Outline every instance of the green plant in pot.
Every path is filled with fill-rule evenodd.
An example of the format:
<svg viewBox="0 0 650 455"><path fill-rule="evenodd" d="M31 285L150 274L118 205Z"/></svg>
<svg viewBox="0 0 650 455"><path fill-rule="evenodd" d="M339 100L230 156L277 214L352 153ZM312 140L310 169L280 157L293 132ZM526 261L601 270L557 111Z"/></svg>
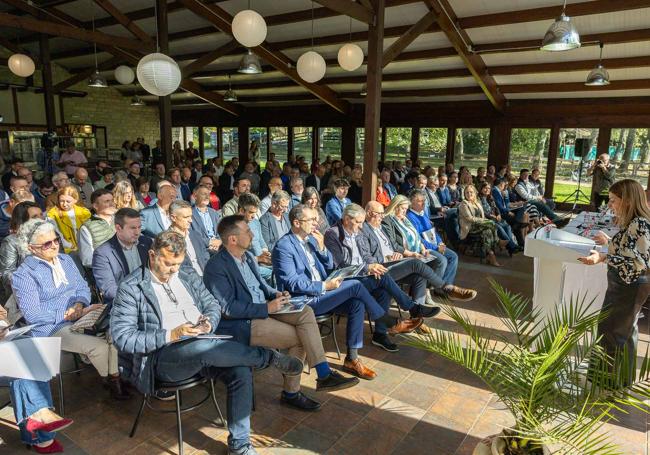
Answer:
<svg viewBox="0 0 650 455"><path fill-rule="evenodd" d="M478 445L474 454L499 455L541 455L550 453L572 455L612 455L623 453L608 437L598 430L606 423L634 407L649 414L650 382L648 354L643 360L638 371L633 365L634 377L627 379L615 375L612 371L628 371L627 355L617 355L615 359L607 355L599 345L596 336L598 324L603 315L589 311L590 302L578 299L556 306L555 311L543 318L539 310L533 310L531 302L520 295L511 293L492 280L491 285L498 299L497 314L512 333L506 336L488 335L462 311L448 305L443 305L443 311L461 327L465 334L434 329L425 336L408 335L407 344L436 353L464 367L480 378L514 416L515 424Z"/></svg>

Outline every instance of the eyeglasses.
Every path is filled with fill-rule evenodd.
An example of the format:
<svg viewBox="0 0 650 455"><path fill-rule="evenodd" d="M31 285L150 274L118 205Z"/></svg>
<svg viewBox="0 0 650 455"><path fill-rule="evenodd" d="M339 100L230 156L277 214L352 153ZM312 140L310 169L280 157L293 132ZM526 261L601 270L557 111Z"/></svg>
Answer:
<svg viewBox="0 0 650 455"><path fill-rule="evenodd" d="M45 242L41 244L31 244L31 246L35 248L39 248L44 250L48 250L53 248L57 248L58 249L60 242L58 238L55 238L55 239Z"/></svg>
<svg viewBox="0 0 650 455"><path fill-rule="evenodd" d="M317 222L318 220L318 218L314 217L313 218L301 219L300 219L297 221L304 222Z"/></svg>
<svg viewBox="0 0 650 455"><path fill-rule="evenodd" d="M168 283L161 283L163 288L166 293L168 297L175 305L179 305L179 302L171 288Z"/></svg>
<svg viewBox="0 0 650 455"><path fill-rule="evenodd" d="M385 217L385 213L383 212L369 211L369 213L373 216Z"/></svg>

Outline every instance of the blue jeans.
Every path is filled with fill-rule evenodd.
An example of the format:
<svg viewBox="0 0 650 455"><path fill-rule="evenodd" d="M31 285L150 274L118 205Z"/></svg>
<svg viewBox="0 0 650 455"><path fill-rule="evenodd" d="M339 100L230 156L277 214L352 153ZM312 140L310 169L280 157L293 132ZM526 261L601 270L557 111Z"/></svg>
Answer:
<svg viewBox="0 0 650 455"><path fill-rule="evenodd" d="M527 202L529 203L536 207L540 213L541 213L548 218L553 221L557 220L558 218L557 214L552 211L543 201L537 200L531 200Z"/></svg>
<svg viewBox="0 0 650 455"><path fill-rule="evenodd" d="M499 222L495 222L495 225L498 237L503 240L508 240L507 249L511 250L517 247L516 243L514 242L512 230L510 226L507 222L503 220Z"/></svg>
<svg viewBox="0 0 650 455"><path fill-rule="evenodd" d="M436 257L436 261L428 262L432 267L436 267L442 275L442 278L445 284L453 284L455 281L458 265L458 257L456 253L447 247L443 255L435 250L429 250L429 253ZM435 264L439 262L441 264Z"/></svg>
<svg viewBox="0 0 650 455"><path fill-rule="evenodd" d="M414 305L413 300L403 292L392 277L388 274L385 274L378 279L373 276L363 277L358 279L375 298L377 302L383 308L385 312L389 311L391 296L403 310L410 310ZM386 334L387 328L383 322L377 321L375 325L375 332L379 334Z"/></svg>
<svg viewBox="0 0 650 455"><path fill-rule="evenodd" d="M13 405L15 418L20 430L21 435L21 439L25 444L32 445L46 442L55 439L55 433L38 431L33 435L25 430L25 425L28 417L43 408L54 409L49 383L45 382L23 379L0 378L0 385L9 385L12 405Z"/></svg>
<svg viewBox="0 0 650 455"><path fill-rule="evenodd" d="M228 446L236 451L250 443L250 416L253 399L253 380L251 368L264 368L268 366L272 357L271 350L259 347L252 347L232 341L222 340L199 339L166 345L157 353L155 365L155 375L157 380L168 382L180 381L192 377L200 372L207 377L221 380L227 386L227 417L229 434L228 439Z"/></svg>
<svg viewBox="0 0 650 455"><path fill-rule="evenodd" d="M359 349L363 346L363 335L365 312L367 311L371 320L376 320L385 314L385 310L373 297L360 281L356 280L344 280L339 288L329 291L322 295L316 297L311 305L315 315L318 316L332 312L347 315L346 341L348 348Z"/></svg>
<svg viewBox="0 0 650 455"><path fill-rule="evenodd" d="M395 281L400 283L403 282L411 285L411 297L422 305L425 301L426 291L427 287L438 288L442 288L445 284L441 277L442 275L439 269L440 261L436 260L432 261L438 268L431 268L418 259L411 259L403 260L390 267L388 272Z"/></svg>

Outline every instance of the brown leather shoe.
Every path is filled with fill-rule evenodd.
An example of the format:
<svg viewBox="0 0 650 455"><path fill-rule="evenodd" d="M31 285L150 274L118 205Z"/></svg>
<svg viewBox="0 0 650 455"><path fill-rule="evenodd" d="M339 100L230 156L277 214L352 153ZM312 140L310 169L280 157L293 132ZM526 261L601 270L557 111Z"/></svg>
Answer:
<svg viewBox="0 0 650 455"><path fill-rule="evenodd" d="M396 325L388 329L388 333L392 335L402 333L411 333L423 325L424 319L420 317L414 318L404 320L400 320Z"/></svg>
<svg viewBox="0 0 650 455"><path fill-rule="evenodd" d="M363 365L361 361L358 359L353 360L346 357L343 366L344 371L354 375L362 379L369 380L374 379L377 375L374 371Z"/></svg>
<svg viewBox="0 0 650 455"><path fill-rule="evenodd" d="M447 295L450 300L461 301L470 301L474 299L477 295L477 291L471 289L467 289L456 286L452 286L450 290L446 290Z"/></svg>

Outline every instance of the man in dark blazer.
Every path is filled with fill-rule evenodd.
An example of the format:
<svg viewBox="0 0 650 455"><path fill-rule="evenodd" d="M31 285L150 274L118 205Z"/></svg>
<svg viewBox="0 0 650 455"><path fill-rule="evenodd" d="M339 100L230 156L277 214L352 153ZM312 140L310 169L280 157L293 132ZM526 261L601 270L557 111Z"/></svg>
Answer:
<svg viewBox="0 0 650 455"><path fill-rule="evenodd" d="M282 190L278 190L273 195L271 199L271 205L269 209L265 214L261 216L260 221L262 235L270 251L273 251L276 243L280 238L290 230L290 224L287 212L291 203L291 198L288 193Z"/></svg>
<svg viewBox="0 0 650 455"><path fill-rule="evenodd" d="M220 218L219 213L210 206L210 189L198 185L194 190L193 195L195 204L192 210L192 225L193 229L198 231L208 241L210 250L216 251L220 247L221 243L217 230Z"/></svg>
<svg viewBox="0 0 650 455"><path fill-rule="evenodd" d="M93 252L92 269L96 284L102 294L104 302L109 305L113 303L120 281L131 272L147 264L148 252L151 246L152 240L145 236L141 235L141 221L139 212L130 208L122 208L116 212L114 218L116 233L113 237L101 245Z"/></svg>
<svg viewBox="0 0 650 455"><path fill-rule="evenodd" d="M189 202L182 200L176 200L171 203L169 210L171 225L169 229L183 235L186 241L186 250L185 265L193 267L199 276L203 276L203 272L210 257L209 248L209 240L197 229L192 227L193 210Z"/></svg>
<svg viewBox="0 0 650 455"><path fill-rule="evenodd" d="M144 235L152 238L161 232L165 231L170 227L171 223L168 212L171 202L176 199L176 189L171 183L165 180L160 182L157 191L157 203L141 210L140 213L142 224L142 231Z"/></svg>
<svg viewBox="0 0 650 455"><path fill-rule="evenodd" d="M325 172L325 168L321 165L315 164L313 171L306 179L305 184L306 187L314 187L319 193L323 189L322 180Z"/></svg>
<svg viewBox="0 0 650 455"><path fill-rule="evenodd" d="M391 327L395 325L397 321L387 314L385 310L359 281L352 279L344 281L340 278L327 279L328 273L334 269L334 262L331 253L325 248L323 235L318 231L318 219L316 211L302 204L293 208L290 212L291 231L280 239L272 253L272 261L279 289L288 291L293 295L303 295L314 297L311 306L317 316L334 312L347 315L347 354L344 364L344 370L361 378L369 380L376 378L376 373L364 365L358 357L358 351L363 345L364 312L368 312L369 318Z"/></svg>
<svg viewBox="0 0 650 455"><path fill-rule="evenodd" d="M288 349L289 354L299 358L304 362L306 358L310 366L317 370L317 390L337 390L358 384L358 378L346 378L331 369L327 363L319 331L312 308L308 306L298 313L274 314L287 303L290 296L288 292L282 293L266 284L259 272L256 259L248 250L251 244L253 234L243 214L224 217L219 226L219 233L224 242L219 252L211 258L205 270L204 283L208 289L222 304L222 319L218 328L219 332L231 335L238 341L247 345L261 346L279 349ZM320 403L300 393L300 376L285 376L281 402L303 410L314 411L320 408Z"/></svg>

